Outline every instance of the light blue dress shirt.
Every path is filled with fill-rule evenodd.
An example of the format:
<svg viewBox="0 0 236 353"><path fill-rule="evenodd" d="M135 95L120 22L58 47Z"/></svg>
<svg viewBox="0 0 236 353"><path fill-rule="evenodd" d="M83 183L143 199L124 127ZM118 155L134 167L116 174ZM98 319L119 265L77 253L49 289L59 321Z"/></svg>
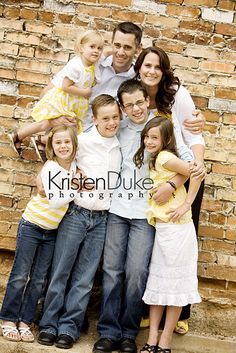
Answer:
<svg viewBox="0 0 236 353"><path fill-rule="evenodd" d="M152 182L149 176L148 157L145 155L144 164L140 169L136 167L133 161L134 154L135 154L140 146L140 141L141 133L146 123L138 125L130 121L130 119L126 118L121 122L121 126L117 137L118 137L121 146L122 158L121 171L116 190L114 190L111 205L110 212L122 217L130 219L146 219L145 211L148 209L147 196L148 189L152 189ZM147 121L154 117L153 113L150 113Z"/></svg>

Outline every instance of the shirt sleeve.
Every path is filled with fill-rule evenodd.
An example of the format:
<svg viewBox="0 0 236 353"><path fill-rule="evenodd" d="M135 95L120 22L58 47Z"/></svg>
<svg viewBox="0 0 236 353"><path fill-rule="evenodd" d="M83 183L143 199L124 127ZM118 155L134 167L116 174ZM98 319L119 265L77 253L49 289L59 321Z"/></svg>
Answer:
<svg viewBox="0 0 236 353"><path fill-rule="evenodd" d="M183 124L185 119L194 119L192 112L196 109L193 101L187 89L182 86L180 86L175 96L175 102L172 108L172 113L177 120L179 121L184 141L187 145L189 147L190 147L197 144L205 145L205 143L202 134L193 134L185 129Z"/></svg>
<svg viewBox="0 0 236 353"><path fill-rule="evenodd" d="M161 165L163 165L167 162L172 159L179 158L171 152L167 151L162 151L158 154L157 158L157 162Z"/></svg>
<svg viewBox="0 0 236 353"><path fill-rule="evenodd" d="M74 175L76 170L76 166L74 162L72 164L70 170L66 170L60 167L56 162L52 161L48 161L42 169L41 173L41 177L45 192L51 208L57 208L68 205L68 203L74 200L77 194L77 191L71 188L71 180Z"/></svg>
<svg viewBox="0 0 236 353"><path fill-rule="evenodd" d="M83 65L81 61L78 57L75 57L69 61L65 66L63 71L63 76L68 78L75 83L77 83L80 81L83 68Z"/></svg>

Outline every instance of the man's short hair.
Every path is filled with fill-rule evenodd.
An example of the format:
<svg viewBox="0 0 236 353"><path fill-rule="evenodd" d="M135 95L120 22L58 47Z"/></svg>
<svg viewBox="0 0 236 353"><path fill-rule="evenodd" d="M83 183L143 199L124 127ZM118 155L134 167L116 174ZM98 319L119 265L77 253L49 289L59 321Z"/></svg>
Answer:
<svg viewBox="0 0 236 353"><path fill-rule="evenodd" d="M118 106L117 100L116 102L115 98L110 95L106 94L102 94L98 96L93 100L93 101L91 105L92 112L94 117L97 117L97 113L99 108L105 106L113 104L117 104Z"/></svg>
<svg viewBox="0 0 236 353"><path fill-rule="evenodd" d="M119 23L114 29L113 31L112 42L114 38L116 32L119 31L125 34L134 34L136 43L138 46L141 42L142 36L142 31L139 26L131 22L121 22L123 23Z"/></svg>
<svg viewBox="0 0 236 353"><path fill-rule="evenodd" d="M141 82L135 79L131 79L124 81L119 87L117 93L117 95L120 105L124 106L123 105L123 101L122 97L124 93L132 94L137 91L141 91L143 93L145 100L148 96L148 94L145 88L141 83Z"/></svg>

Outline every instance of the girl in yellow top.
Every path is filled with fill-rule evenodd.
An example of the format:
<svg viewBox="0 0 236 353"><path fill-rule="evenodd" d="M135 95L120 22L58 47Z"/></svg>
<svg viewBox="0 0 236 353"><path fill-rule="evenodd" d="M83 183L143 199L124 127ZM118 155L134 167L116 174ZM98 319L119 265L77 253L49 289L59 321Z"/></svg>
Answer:
<svg viewBox="0 0 236 353"><path fill-rule="evenodd" d="M195 229L191 217L191 205L197 193L201 181L191 177L191 163L179 159L176 154L176 145L173 130L173 124L168 118L158 117L150 120L145 126L141 135L141 145L134 158L136 163L139 167L142 165L144 157L144 151L150 153L150 173L154 183L154 189L163 183L167 182L178 173L190 177L190 184L188 194L186 192L184 186L177 188L168 202L163 205L157 205L150 195L149 206L147 212L148 222L156 227L156 234L149 271L149 275L143 299L146 304L150 305L150 327L148 340L140 352L156 352L170 353L170 349L173 331L180 315L182 307L188 304L197 303L201 301L197 287L197 258L198 250ZM164 329L159 339L158 332L159 326L165 306L167 306L167 311Z"/></svg>
<svg viewBox="0 0 236 353"><path fill-rule="evenodd" d="M53 128L49 134L46 150L48 160L42 169L41 174L42 181L45 189L46 197L42 197L38 194L28 203L19 223L15 256L0 314L0 319L3 320L2 327L3 338L14 341L34 342L34 337L30 329L30 325L33 319L37 303L41 295L46 276L52 260L57 231L59 224L67 210L69 203L76 197L76 193L67 183L63 184L66 177L70 181L76 172L76 164L74 160L77 149L77 134L75 128L62 125Z"/></svg>
<svg viewBox="0 0 236 353"><path fill-rule="evenodd" d="M77 55L70 60L63 69L58 72L52 80L54 87L48 91L36 105L31 114L35 122L25 126L14 132L9 135L15 150L19 155L21 152L21 141L29 135L50 129L50 120L55 119L61 116L66 116L75 117L77 121L77 127L78 133L82 132L83 119L87 113L88 107L88 99L91 94L91 89L94 84L99 81L100 76L97 63L101 56L104 42L102 35L97 30L88 30L77 39L75 49Z"/></svg>

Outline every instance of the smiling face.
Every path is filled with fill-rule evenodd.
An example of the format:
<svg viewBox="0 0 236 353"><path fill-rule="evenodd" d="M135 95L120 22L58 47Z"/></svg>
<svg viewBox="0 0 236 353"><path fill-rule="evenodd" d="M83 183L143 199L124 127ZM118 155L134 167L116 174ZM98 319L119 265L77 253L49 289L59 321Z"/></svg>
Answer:
<svg viewBox="0 0 236 353"><path fill-rule="evenodd" d="M68 130L63 131L55 132L52 138L52 147L57 160L59 164L63 165L65 162L70 161L72 153L73 153L73 145L72 140L70 134Z"/></svg>
<svg viewBox="0 0 236 353"><path fill-rule="evenodd" d="M145 98L143 92L139 90L134 91L136 92L130 93L123 93L122 96L122 108L132 122L136 124L142 124L146 122L148 118L149 97Z"/></svg>
<svg viewBox="0 0 236 353"><path fill-rule="evenodd" d="M138 51L140 46L136 44L135 35L133 34L127 33L123 33L120 31L116 31L112 42L113 60L113 67L116 72L124 72L128 71L132 64L135 55Z"/></svg>
<svg viewBox="0 0 236 353"><path fill-rule="evenodd" d="M88 40L86 43L82 44L81 45L80 50L81 58L85 66L89 66L97 62L99 59L102 53L103 47L103 42L101 38L101 37L95 35L93 39Z"/></svg>
<svg viewBox="0 0 236 353"><path fill-rule="evenodd" d="M97 109L96 117L93 117L93 121L97 129L101 136L106 138L110 138L115 136L119 128L120 124L120 111L117 103L115 101L115 103L102 106L98 108Z"/></svg>
<svg viewBox="0 0 236 353"><path fill-rule="evenodd" d="M158 86L160 82L163 75L163 74L160 68L160 60L159 56L155 53L149 52L145 57L141 66L139 70L140 77L143 84L147 87L149 87Z"/></svg>
<svg viewBox="0 0 236 353"><path fill-rule="evenodd" d="M163 145L159 126L151 128L150 128L145 135L144 140L145 150L150 153L153 154L154 154L161 151Z"/></svg>

